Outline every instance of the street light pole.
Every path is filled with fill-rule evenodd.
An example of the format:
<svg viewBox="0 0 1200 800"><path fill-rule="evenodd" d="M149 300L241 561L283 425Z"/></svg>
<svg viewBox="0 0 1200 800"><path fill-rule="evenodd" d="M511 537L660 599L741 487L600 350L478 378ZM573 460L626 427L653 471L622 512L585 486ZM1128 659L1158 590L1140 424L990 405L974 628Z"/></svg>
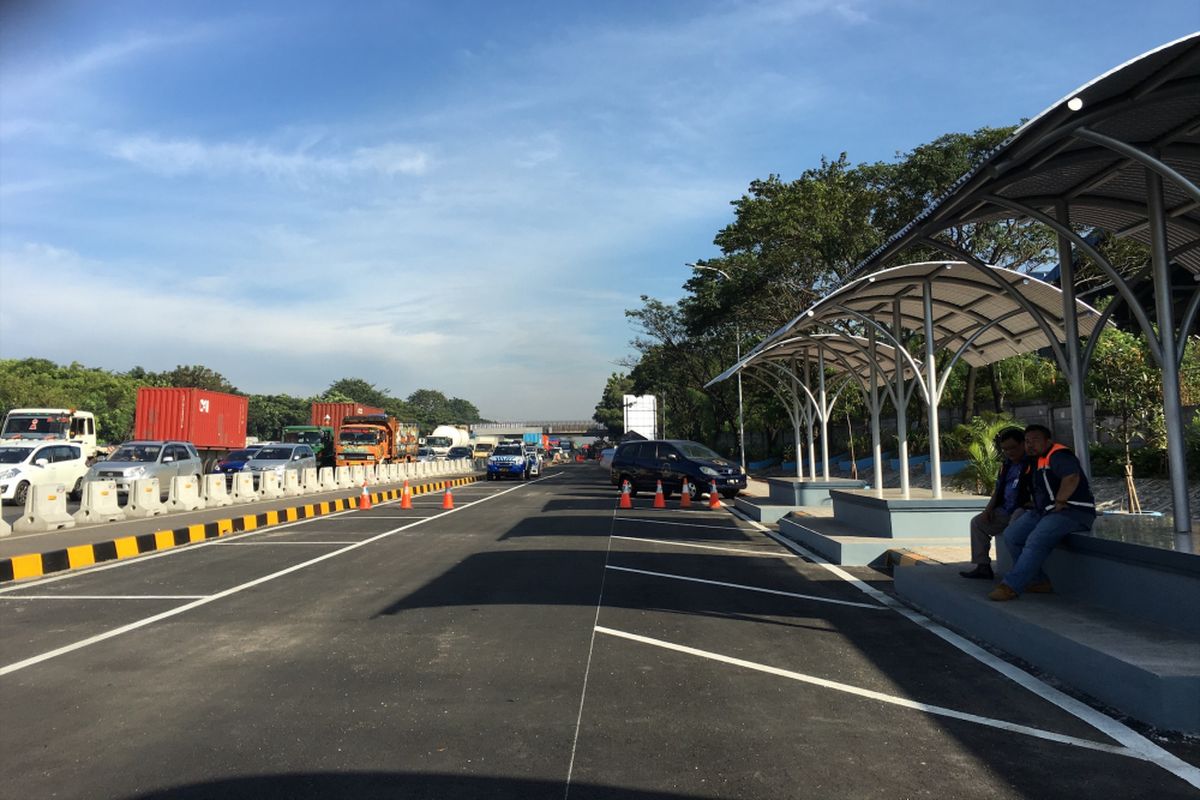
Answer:
<svg viewBox="0 0 1200 800"><path fill-rule="evenodd" d="M738 399L738 436L741 466L744 473L746 469L745 441L744 432L744 412L742 374L740 368L737 373ZM691 263L684 265L697 270L705 270L715 272L727 280L731 280L729 274L723 270L717 268ZM735 319L735 334L737 354L737 361L741 362L740 321Z"/></svg>

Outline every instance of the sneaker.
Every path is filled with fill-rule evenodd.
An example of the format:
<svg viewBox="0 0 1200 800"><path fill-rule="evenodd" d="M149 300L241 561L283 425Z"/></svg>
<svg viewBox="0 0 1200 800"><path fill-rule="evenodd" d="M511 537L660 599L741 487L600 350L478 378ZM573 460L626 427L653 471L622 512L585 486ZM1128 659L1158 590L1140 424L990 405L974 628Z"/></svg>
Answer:
<svg viewBox="0 0 1200 800"><path fill-rule="evenodd" d="M981 579L994 580L993 570L989 564L980 564L970 571L959 571L960 576L970 579Z"/></svg>
<svg viewBox="0 0 1200 800"><path fill-rule="evenodd" d="M989 593L988 598L994 601L1008 601L1018 599L1018 594L1004 583L1000 583Z"/></svg>
<svg viewBox="0 0 1200 800"><path fill-rule="evenodd" d="M1051 583L1048 579L1040 581L1032 582L1027 586L1025 591L1029 593L1053 593L1053 588Z"/></svg>

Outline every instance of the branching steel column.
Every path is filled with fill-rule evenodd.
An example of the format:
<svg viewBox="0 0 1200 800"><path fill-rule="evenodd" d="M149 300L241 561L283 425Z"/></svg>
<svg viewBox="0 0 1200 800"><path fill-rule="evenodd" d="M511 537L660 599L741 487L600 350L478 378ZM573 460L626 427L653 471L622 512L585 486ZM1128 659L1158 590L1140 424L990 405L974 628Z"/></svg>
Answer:
<svg viewBox="0 0 1200 800"><path fill-rule="evenodd" d="M812 480L816 482L816 452L814 430L814 415L810 414L806 422L809 471ZM808 386L811 370L808 351L806 348L804 354L804 385Z"/></svg>
<svg viewBox="0 0 1200 800"><path fill-rule="evenodd" d="M1171 277L1168 263L1166 225L1162 178L1154 169L1146 168L1146 176L1152 265L1158 326L1162 353L1161 365L1168 461L1173 500L1175 543L1176 550L1187 553L1193 552L1190 530L1190 517L1178 362L1173 356L1177 353L1172 304Z"/></svg>
<svg viewBox="0 0 1200 800"><path fill-rule="evenodd" d="M871 415L870 422L873 450L873 484L878 495L883 495L882 448L880 438L880 402L878 390L878 365L875 328L868 328L868 349L870 361L869 386L868 401L870 406L869 410Z"/></svg>
<svg viewBox="0 0 1200 800"><path fill-rule="evenodd" d="M1070 239L1062 233L1057 232L1057 241L1060 266L1060 283L1063 312L1064 347L1066 354L1066 368L1072 417L1071 422L1075 456L1079 459L1084 475L1091 476L1089 447L1086 423L1082 363L1076 305L1076 290L1074 276L1072 247ZM1069 227L1069 210L1067 204L1060 200L1056 205L1056 214L1061 226Z"/></svg>
<svg viewBox="0 0 1200 800"><path fill-rule="evenodd" d="M909 398L908 383L904 376L904 370L896 358L896 406L898 453L900 468L900 489L904 499L910 499L910 485L908 468L907 407ZM902 322L900 298L893 300L893 332L894 345L898 350L902 347ZM919 377L914 374L914 381Z"/></svg>
<svg viewBox="0 0 1200 800"><path fill-rule="evenodd" d="M822 468L823 479L827 481L830 479L829 462L828 432L828 415L829 407L827 402L824 351L824 347L818 347L819 398L821 434Z"/></svg>
<svg viewBox="0 0 1200 800"><path fill-rule="evenodd" d="M930 278L926 278L923 283L923 299L925 346L924 379L927 385L926 393L927 397L928 421L932 498L940 500L942 493L940 467L940 437L938 417L939 401L935 360L935 349L933 325L932 287Z"/></svg>

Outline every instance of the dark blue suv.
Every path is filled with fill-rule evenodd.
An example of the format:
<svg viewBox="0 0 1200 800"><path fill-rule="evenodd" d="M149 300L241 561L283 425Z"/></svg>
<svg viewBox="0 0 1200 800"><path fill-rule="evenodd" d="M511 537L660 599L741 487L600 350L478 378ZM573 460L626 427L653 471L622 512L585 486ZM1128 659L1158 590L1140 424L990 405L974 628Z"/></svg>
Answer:
<svg viewBox="0 0 1200 800"><path fill-rule="evenodd" d="M707 492L714 483L719 493L727 499L732 498L747 486L746 474L737 463L722 457L704 445L688 440L650 440L624 443L618 447L613 457L611 471L611 482L618 487L628 480L632 493L642 490L654 492L658 481L662 481L665 496L680 491L684 477L688 480L693 495Z"/></svg>

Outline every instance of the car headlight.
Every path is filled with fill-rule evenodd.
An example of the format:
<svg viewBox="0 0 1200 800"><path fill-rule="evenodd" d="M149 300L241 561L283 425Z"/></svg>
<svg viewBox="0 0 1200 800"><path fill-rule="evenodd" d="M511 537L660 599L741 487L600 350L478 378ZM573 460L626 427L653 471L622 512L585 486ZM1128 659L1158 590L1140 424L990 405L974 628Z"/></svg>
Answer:
<svg viewBox="0 0 1200 800"><path fill-rule="evenodd" d="M720 475L718 471L707 466L701 466L700 470L702 474L715 477Z"/></svg>
<svg viewBox="0 0 1200 800"><path fill-rule="evenodd" d="M125 470L125 477L136 478L141 478L145 476L147 472L146 466L139 466Z"/></svg>
<svg viewBox="0 0 1200 800"><path fill-rule="evenodd" d="M285 470L285 465L280 465L273 468L277 475L282 475Z"/></svg>
<svg viewBox="0 0 1200 800"><path fill-rule="evenodd" d="M20 474L21 474L21 470L18 468L12 468L0 473L0 480L5 480L15 478Z"/></svg>

